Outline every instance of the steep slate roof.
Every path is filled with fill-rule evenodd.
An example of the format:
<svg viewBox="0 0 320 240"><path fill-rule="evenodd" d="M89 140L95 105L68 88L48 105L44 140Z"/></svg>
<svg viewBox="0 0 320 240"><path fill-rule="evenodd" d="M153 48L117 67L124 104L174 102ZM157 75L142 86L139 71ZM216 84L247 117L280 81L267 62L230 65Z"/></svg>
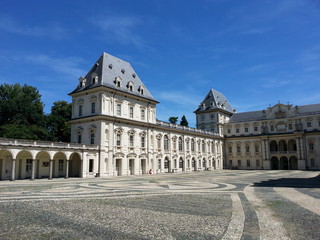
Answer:
<svg viewBox="0 0 320 240"><path fill-rule="evenodd" d="M152 95L148 90L129 63L125 61L104 52L102 55L87 74L85 77L86 81L85 85L82 87L78 85L75 90L70 93L71 94L79 92L101 86L103 86L124 92L157 102ZM115 80L117 77L121 77L121 85L119 88L115 84ZM93 84L92 78L95 73L98 77L98 82ZM129 82L133 82L133 91L130 91L127 86ZM143 88L143 95L138 90L141 85Z"/></svg>
<svg viewBox="0 0 320 240"><path fill-rule="evenodd" d="M266 113L268 113L268 110L259 110L261 111L256 111L246 112L236 113L232 115L229 122L231 123L249 121L256 121L268 119L266 117ZM320 104L308 104L310 105L305 105L297 106L297 112L291 117L298 116L302 116L318 114L320 113Z"/></svg>
<svg viewBox="0 0 320 240"><path fill-rule="evenodd" d="M233 113L233 109L225 96L221 93L214 89L211 89L203 101L202 101L197 110L194 111L194 113L211 110L217 109L226 111L232 114Z"/></svg>

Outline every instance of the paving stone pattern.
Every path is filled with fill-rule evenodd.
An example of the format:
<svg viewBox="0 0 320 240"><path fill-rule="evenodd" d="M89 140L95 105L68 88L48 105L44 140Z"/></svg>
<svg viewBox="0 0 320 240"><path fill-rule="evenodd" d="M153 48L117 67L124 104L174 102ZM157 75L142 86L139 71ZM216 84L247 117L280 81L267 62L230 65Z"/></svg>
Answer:
<svg viewBox="0 0 320 240"><path fill-rule="evenodd" d="M69 179L5 181L0 181L0 239L137 239L239 239L243 240L264 239L320 239L320 230L318 226L320 221L320 183L319 172L297 171L260 171L222 170L176 174L170 174L88 179Z"/></svg>

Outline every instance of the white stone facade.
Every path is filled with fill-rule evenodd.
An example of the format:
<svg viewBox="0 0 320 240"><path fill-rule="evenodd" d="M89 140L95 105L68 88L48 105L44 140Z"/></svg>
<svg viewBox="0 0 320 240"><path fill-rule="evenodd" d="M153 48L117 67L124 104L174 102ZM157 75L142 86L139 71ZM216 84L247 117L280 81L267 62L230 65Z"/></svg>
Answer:
<svg viewBox="0 0 320 240"><path fill-rule="evenodd" d="M235 169L320 169L320 104L297 106L278 104L265 110L252 112L236 113L224 95L213 89L207 95L196 111L197 128L190 128L156 120L156 101L129 64L104 52L85 77L81 77L78 85L72 93L71 143L58 143L5 139L0 139L0 179L11 179L67 177L101 177L125 175L155 174L160 173L211 170L227 168Z"/></svg>

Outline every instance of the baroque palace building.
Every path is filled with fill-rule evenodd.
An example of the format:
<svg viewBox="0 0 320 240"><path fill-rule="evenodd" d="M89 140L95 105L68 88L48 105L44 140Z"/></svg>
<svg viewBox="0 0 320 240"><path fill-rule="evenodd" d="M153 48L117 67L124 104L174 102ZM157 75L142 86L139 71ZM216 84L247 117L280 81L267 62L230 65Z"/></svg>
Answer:
<svg viewBox="0 0 320 240"><path fill-rule="evenodd" d="M7 139L0 139L0 179L31 179L47 177L51 179L55 177L101 177L125 175L154 174L160 173L211 170L227 168L246 169L319 169L320 161L320 104L297 106L278 104L265 110L260 111L236 113L224 95L212 88L195 112L197 124L196 128L191 128L160 121L156 119L156 106L159 102L155 100L129 63L104 52L85 77L80 77L78 86L70 94L72 100L71 143L59 143L38 141Z"/></svg>

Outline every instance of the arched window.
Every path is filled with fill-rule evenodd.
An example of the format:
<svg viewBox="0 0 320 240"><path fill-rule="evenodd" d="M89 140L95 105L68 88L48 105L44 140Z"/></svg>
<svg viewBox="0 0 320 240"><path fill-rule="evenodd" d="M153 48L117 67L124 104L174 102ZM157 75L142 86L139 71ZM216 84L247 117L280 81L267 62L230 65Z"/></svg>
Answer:
<svg viewBox="0 0 320 240"><path fill-rule="evenodd" d="M169 140L167 135L165 135L164 138L164 150L169 150Z"/></svg>
<svg viewBox="0 0 320 240"><path fill-rule="evenodd" d="M205 142L206 141L202 140L202 152L205 152L206 151Z"/></svg>
<svg viewBox="0 0 320 240"><path fill-rule="evenodd" d="M179 148L179 151L182 151L183 149L183 142L182 137L179 137L179 141L178 139L179 143L178 141Z"/></svg>
<svg viewBox="0 0 320 240"><path fill-rule="evenodd" d="M195 150L195 143L194 139L191 139L191 151L194 152Z"/></svg>

